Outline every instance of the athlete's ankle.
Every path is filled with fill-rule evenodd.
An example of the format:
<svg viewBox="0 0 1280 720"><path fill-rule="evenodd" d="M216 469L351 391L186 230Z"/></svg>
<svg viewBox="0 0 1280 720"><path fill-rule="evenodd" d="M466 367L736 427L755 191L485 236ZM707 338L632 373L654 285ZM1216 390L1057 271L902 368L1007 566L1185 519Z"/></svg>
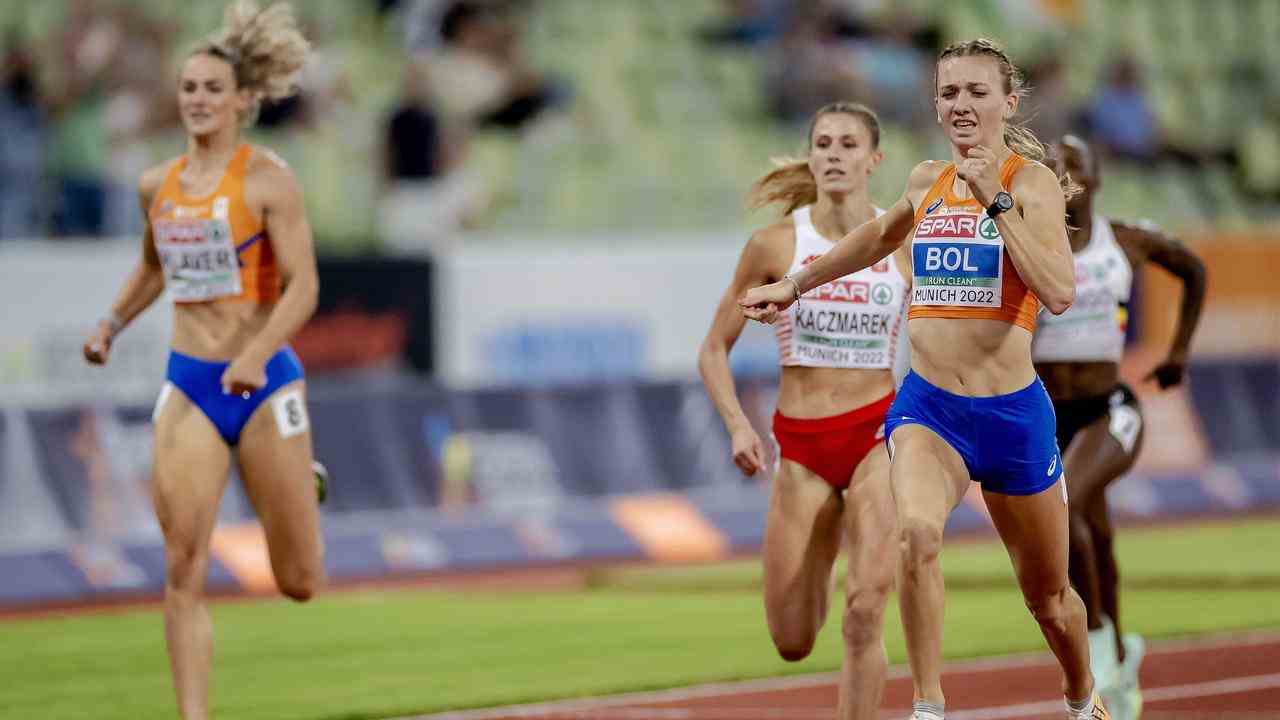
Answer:
<svg viewBox="0 0 1280 720"><path fill-rule="evenodd" d="M944 720L944 703L935 703L924 700L916 700L913 704L912 720Z"/></svg>

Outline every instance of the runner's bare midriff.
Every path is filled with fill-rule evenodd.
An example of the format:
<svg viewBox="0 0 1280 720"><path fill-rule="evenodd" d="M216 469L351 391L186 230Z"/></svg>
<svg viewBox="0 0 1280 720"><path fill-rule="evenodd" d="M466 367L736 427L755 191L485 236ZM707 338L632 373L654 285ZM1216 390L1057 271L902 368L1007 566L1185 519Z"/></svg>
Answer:
<svg viewBox="0 0 1280 720"><path fill-rule="evenodd" d="M891 371L884 369L856 369L792 366L783 366L781 370L777 408L778 412L787 417L807 419L828 417L853 411L882 399L895 390Z"/></svg>
<svg viewBox="0 0 1280 720"><path fill-rule="evenodd" d="M914 372L935 386L958 395L981 397L1012 393L1027 387L1036 377L1030 358L1031 334L1022 328L1000 320L922 317L909 320L912 355L911 364Z"/></svg>
<svg viewBox="0 0 1280 720"><path fill-rule="evenodd" d="M215 361L232 361L242 352L266 324L273 306L260 304L254 301L225 301L201 303L175 303L174 310L172 347L177 352L204 360Z"/></svg>

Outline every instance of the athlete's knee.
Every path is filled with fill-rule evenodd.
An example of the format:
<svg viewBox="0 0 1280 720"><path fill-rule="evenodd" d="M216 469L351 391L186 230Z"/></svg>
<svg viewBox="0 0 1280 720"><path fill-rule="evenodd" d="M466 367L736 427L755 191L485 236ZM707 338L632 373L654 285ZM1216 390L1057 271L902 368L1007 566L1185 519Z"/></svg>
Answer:
<svg viewBox="0 0 1280 720"><path fill-rule="evenodd" d="M1083 609L1080 601L1067 582L1048 587L1024 592L1024 598L1027 606L1032 615L1041 626L1064 630L1069 620Z"/></svg>
<svg viewBox="0 0 1280 720"><path fill-rule="evenodd" d="M884 582L864 587L855 588L846 598L842 620L842 632L847 648L856 653L864 650L876 643L881 637L884 611L891 588L891 581L887 579Z"/></svg>
<svg viewBox="0 0 1280 720"><path fill-rule="evenodd" d="M785 661L794 662L802 660L810 654L815 644L817 633L821 623L814 613L793 606L776 609L769 613L769 628L772 641L780 657Z"/></svg>
<svg viewBox="0 0 1280 720"><path fill-rule="evenodd" d="M789 629L787 630L777 630L771 633L774 645L780 657L787 662L798 662L808 657L812 651L816 640L816 632L808 632L804 629Z"/></svg>
<svg viewBox="0 0 1280 720"><path fill-rule="evenodd" d="M203 586L208 550L192 538L170 538L166 543L165 553L166 559L166 585L169 590L183 592L198 592Z"/></svg>
<svg viewBox="0 0 1280 720"><path fill-rule="evenodd" d="M928 519L920 518L906 517L900 519L899 537L902 562L907 573L915 573L936 561L942 549L943 531L940 525Z"/></svg>
<svg viewBox="0 0 1280 720"><path fill-rule="evenodd" d="M277 573L277 585L282 594L298 602L305 602L314 597L319 585L320 573L308 567L299 566Z"/></svg>

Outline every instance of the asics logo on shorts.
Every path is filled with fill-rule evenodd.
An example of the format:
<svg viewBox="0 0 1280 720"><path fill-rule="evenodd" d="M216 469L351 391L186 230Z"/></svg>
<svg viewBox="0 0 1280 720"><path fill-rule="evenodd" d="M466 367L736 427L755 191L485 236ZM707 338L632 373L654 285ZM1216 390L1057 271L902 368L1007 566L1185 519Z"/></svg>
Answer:
<svg viewBox="0 0 1280 720"><path fill-rule="evenodd" d="M1056 454L1051 461L1050 465L1046 473L1046 476L1052 476L1057 466L1058 458Z"/></svg>

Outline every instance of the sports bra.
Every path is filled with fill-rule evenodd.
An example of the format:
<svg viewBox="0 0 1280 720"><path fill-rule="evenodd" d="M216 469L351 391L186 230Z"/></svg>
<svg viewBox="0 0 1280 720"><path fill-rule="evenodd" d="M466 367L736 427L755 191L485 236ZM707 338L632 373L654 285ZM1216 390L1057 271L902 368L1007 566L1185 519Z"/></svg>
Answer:
<svg viewBox="0 0 1280 720"><path fill-rule="evenodd" d="M861 369L885 369L894 367L904 315L907 284L891 255L871 266L812 289L780 315L774 326L779 346L780 365L787 366L826 367ZM810 206L795 211L792 215L795 231L795 253L788 273L794 273L831 250L834 244L820 234L812 224ZM876 208L876 217L884 213Z"/></svg>
<svg viewBox="0 0 1280 720"><path fill-rule="evenodd" d="M189 197L182 190L179 178L188 161L185 155L173 163L151 204L149 217L154 243L161 262L166 287L175 303L193 303L232 300L246 300L264 304L274 303L281 294L281 282L274 254L263 223L253 215L244 197L245 174L254 148L243 143L233 156L215 189L201 198Z"/></svg>
<svg viewBox="0 0 1280 720"><path fill-rule="evenodd" d="M992 319L1013 324L1034 333L1040 301L1024 282L1009 258L998 226L976 199L958 199L952 191L956 173L955 164L947 165L927 193L917 209L912 237L913 283L909 319L929 317ZM1014 175L1029 161L1014 153L1003 163L1000 174L1002 187L1008 191Z"/></svg>

